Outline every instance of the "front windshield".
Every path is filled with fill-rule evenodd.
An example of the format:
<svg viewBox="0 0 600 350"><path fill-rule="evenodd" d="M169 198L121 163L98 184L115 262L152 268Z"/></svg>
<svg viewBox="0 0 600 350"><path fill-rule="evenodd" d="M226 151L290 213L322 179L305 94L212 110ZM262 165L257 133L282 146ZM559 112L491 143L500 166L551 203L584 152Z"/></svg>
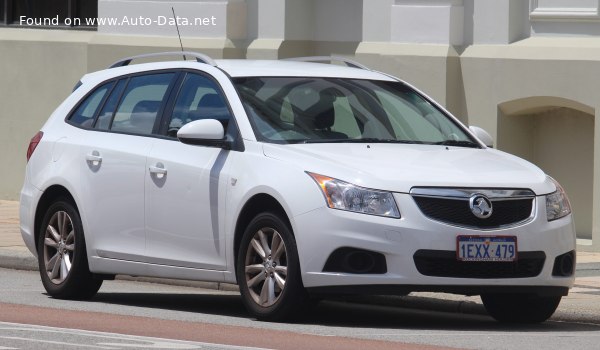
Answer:
<svg viewBox="0 0 600 350"><path fill-rule="evenodd" d="M260 141L279 143L381 142L454 145L469 147L480 147L459 126L414 90L399 82L378 81L336 78L292 77L248 77L235 79L234 81L257 137Z"/></svg>

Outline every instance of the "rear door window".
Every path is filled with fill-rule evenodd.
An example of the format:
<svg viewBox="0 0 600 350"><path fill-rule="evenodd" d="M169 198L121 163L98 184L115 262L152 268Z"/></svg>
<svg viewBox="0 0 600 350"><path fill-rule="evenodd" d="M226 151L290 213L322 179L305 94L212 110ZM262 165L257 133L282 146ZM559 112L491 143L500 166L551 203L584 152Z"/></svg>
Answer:
<svg viewBox="0 0 600 350"><path fill-rule="evenodd" d="M114 131L135 134L149 135L153 132L155 123L164 100L175 73L161 73L149 75L139 76L131 78L124 92L123 97L110 125L109 130Z"/></svg>

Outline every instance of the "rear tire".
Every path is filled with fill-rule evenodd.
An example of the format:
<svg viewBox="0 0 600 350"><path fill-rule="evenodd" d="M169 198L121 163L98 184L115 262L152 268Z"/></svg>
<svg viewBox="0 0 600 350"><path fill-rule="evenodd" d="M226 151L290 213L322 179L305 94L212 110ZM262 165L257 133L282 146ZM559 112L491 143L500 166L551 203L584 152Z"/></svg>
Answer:
<svg viewBox="0 0 600 350"><path fill-rule="evenodd" d="M481 296L482 301L488 313L495 319L500 322L509 323L540 323L545 321L551 317L557 308L561 300L561 296L541 296L533 294L486 294Z"/></svg>
<svg viewBox="0 0 600 350"><path fill-rule="evenodd" d="M45 289L50 296L61 299L88 299L94 296L101 286L103 281L99 279L95 279L89 269L85 242L81 220L77 208L68 200L63 198L54 202L47 210L42 222L38 239L38 260L40 276Z"/></svg>
<svg viewBox="0 0 600 350"><path fill-rule="evenodd" d="M300 316L308 297L302 283L298 254L295 240L291 230L285 222L276 214L265 212L256 216L247 227L242 238L237 254L237 277L243 302L248 311L259 320L272 321L288 320Z"/></svg>

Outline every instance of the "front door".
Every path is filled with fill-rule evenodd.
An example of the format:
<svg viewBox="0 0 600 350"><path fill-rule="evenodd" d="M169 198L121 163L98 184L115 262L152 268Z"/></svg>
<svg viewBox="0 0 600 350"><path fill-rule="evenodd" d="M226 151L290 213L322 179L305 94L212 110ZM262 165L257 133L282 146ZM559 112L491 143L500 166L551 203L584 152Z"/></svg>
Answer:
<svg viewBox="0 0 600 350"><path fill-rule="evenodd" d="M147 257L149 262L164 265L222 271L226 268L223 220L227 185L229 180L228 171L229 166L228 157L230 151L215 147L188 145L182 143L176 139L177 129L189 122L201 119L218 119L227 128L231 115L224 96L215 81L210 77L195 73L185 73L181 87L176 96L172 115L166 119L163 129L167 139L156 139L147 160L146 193L145 204L146 216Z"/></svg>

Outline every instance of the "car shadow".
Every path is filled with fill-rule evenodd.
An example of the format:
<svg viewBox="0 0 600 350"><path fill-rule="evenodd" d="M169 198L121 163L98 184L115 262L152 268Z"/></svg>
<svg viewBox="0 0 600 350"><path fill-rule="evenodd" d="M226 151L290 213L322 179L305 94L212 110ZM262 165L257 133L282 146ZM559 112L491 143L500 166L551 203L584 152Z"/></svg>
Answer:
<svg viewBox="0 0 600 350"><path fill-rule="evenodd" d="M600 331L600 324L549 321L541 324L506 324L497 322L485 314L481 305L474 305L482 308L469 313L438 311L420 307L423 297L402 297L401 305L381 305L373 304L368 300L361 299L357 300L349 299L325 300L313 305L291 322L300 325L306 325L376 329L407 329L461 331L519 332L563 332ZM177 311L189 313L198 313L246 319L252 319L244 308L240 295L233 295L189 293L185 294L173 293L140 293L100 292L91 301L99 303ZM442 309L447 310L452 306L443 307L444 302L450 303L454 302L436 299L436 303L442 305Z"/></svg>
<svg viewBox="0 0 600 350"><path fill-rule="evenodd" d="M89 301L104 303L166 310L208 314L235 317L248 318L248 314L243 305L240 295L193 294L165 293L137 293L101 292Z"/></svg>

